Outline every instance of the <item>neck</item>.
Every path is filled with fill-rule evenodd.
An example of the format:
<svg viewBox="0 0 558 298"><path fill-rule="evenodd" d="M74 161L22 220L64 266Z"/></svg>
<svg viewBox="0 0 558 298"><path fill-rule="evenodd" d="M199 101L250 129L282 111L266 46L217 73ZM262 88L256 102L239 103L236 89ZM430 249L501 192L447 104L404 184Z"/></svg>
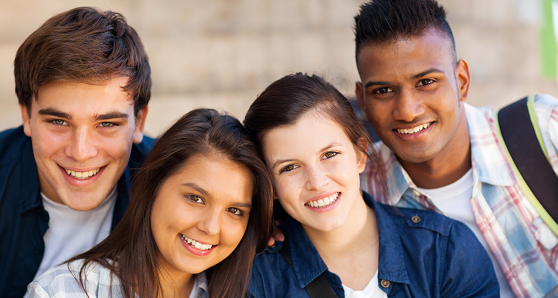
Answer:
<svg viewBox="0 0 558 298"><path fill-rule="evenodd" d="M323 260L327 263L329 258L337 258L350 255L354 256L359 254L364 248L368 247L372 244L378 242L379 236L377 228L376 219L374 211L366 205L361 195L360 195L348 216L344 224L340 227L334 230L328 231L323 231L311 228L303 225L304 230L318 251Z"/></svg>
<svg viewBox="0 0 558 298"><path fill-rule="evenodd" d="M465 115L463 115L461 122L457 130L452 139L443 150L438 153L434 158L420 163L414 163L405 161L397 157L400 163L409 175L413 182L419 187L427 189L431 189L446 186L460 179L472 167L470 138Z"/></svg>
<svg viewBox="0 0 558 298"><path fill-rule="evenodd" d="M166 270L165 266L159 269L159 276L161 287L161 293L159 293L159 297L188 297L193 289L195 281L195 276L191 274L186 273L175 270L170 271Z"/></svg>

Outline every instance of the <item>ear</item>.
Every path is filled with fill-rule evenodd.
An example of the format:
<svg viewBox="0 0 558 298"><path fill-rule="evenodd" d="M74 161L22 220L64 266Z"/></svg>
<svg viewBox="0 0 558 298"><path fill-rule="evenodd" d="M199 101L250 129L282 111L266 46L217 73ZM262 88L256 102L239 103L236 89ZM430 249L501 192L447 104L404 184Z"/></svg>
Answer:
<svg viewBox="0 0 558 298"><path fill-rule="evenodd" d="M470 76L469 69L468 65L465 60L461 59L460 59L457 64L456 69L456 77L458 85L458 89L460 98L460 101L464 101L467 100L468 96L469 89L470 83Z"/></svg>
<svg viewBox="0 0 558 298"><path fill-rule="evenodd" d="M143 139L143 132L146 118L148 111L148 106L147 106L138 111L136 118L134 131L133 136L133 142L136 144L140 144Z"/></svg>
<svg viewBox="0 0 558 298"><path fill-rule="evenodd" d="M356 82L355 85L355 95L357 99L359 105L362 110L365 111L363 88L362 83L360 82Z"/></svg>
<svg viewBox="0 0 558 298"><path fill-rule="evenodd" d="M365 152L368 152L368 148L370 144L369 144L362 138L357 142L357 146L355 147L356 151L357 165L358 172L361 173L363 172L366 166L367 160L367 156Z"/></svg>
<svg viewBox="0 0 558 298"><path fill-rule="evenodd" d="M27 107L24 105L20 104L21 116L22 116L24 132L28 137L31 137L31 131L30 118Z"/></svg>

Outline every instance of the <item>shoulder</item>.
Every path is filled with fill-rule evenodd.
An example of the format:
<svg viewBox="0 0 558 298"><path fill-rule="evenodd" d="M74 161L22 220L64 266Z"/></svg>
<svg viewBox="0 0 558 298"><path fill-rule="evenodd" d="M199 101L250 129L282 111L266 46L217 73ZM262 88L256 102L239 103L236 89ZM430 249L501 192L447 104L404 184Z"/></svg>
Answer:
<svg viewBox="0 0 558 298"><path fill-rule="evenodd" d="M19 127L6 130L0 132L0 168L5 164L19 158L21 156L22 150L25 146L31 144L31 139L24 134L23 129L23 125Z"/></svg>
<svg viewBox="0 0 558 298"><path fill-rule="evenodd" d="M404 230L414 229L414 230L418 229L442 235L443 236L448 238L451 234L453 228L461 229L464 227L468 229L465 225L441 214L430 211L408 208L396 207L387 205L380 203L376 203L377 208L381 208L398 226Z"/></svg>
<svg viewBox="0 0 558 298"><path fill-rule="evenodd" d="M27 290L29 297L72 297L71 294L84 294L79 282L79 278L80 270L83 264L83 260L78 260L73 262L59 265L48 270L32 282L29 285Z"/></svg>
<svg viewBox="0 0 558 298"><path fill-rule="evenodd" d="M151 150L156 141L152 138L144 136L142 142L138 144L133 144L129 162L132 169L141 167L146 157Z"/></svg>
<svg viewBox="0 0 558 298"><path fill-rule="evenodd" d="M107 268L96 262L91 262L83 269L83 260L77 260L75 261L57 266L48 270L34 281L28 287L28 298L39 297L67 297L65 298L82 297L86 294L90 297L120 297L120 282ZM86 293L84 293L80 280L80 275L83 271L82 277L85 285Z"/></svg>
<svg viewBox="0 0 558 298"><path fill-rule="evenodd" d="M256 255L252 268L248 291L248 297L288 297L294 293L298 292L298 286L297 278L293 270L282 257L279 251L283 246L283 242L278 241L276 247L272 248L268 248Z"/></svg>

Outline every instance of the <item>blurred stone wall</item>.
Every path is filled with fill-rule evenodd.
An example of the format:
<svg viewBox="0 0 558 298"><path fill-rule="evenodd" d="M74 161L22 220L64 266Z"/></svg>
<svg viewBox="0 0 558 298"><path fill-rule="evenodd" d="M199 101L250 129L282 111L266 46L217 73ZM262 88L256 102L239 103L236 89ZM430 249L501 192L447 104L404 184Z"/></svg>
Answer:
<svg viewBox="0 0 558 298"><path fill-rule="evenodd" d="M13 60L17 49L24 39L52 15L77 6L91 6L121 12L142 38L150 59L152 70L153 88L146 128L147 135L156 136L184 113L196 107L210 107L225 111L241 119L252 101L270 83L286 74L300 71L320 74L335 84L343 93L352 96L354 84L358 77L354 60L353 19L362 1L350 0L117 0L96 1L72 0L1 0L0 5L0 130L20 125L21 117L14 91ZM469 103L476 105L491 105L498 108L533 91L558 95L558 86L555 79L544 79L540 77L538 27L540 20L540 0L440 0L449 12L448 19L454 31L458 55L469 63L472 79Z"/></svg>

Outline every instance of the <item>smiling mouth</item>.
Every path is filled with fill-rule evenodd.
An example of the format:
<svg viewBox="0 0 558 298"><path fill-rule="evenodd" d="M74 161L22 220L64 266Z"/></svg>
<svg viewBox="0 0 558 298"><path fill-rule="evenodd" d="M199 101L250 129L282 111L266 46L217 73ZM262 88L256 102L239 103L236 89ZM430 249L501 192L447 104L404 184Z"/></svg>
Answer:
<svg viewBox="0 0 558 298"><path fill-rule="evenodd" d="M407 129L396 129L397 132L401 134L414 134L419 132L429 127L432 123L424 123L426 124L419 125L413 128Z"/></svg>
<svg viewBox="0 0 558 298"><path fill-rule="evenodd" d="M314 201L309 201L304 204L314 208L321 208L326 207L334 203L338 198L340 194L340 192L338 192L328 197Z"/></svg>
<svg viewBox="0 0 558 298"><path fill-rule="evenodd" d="M88 171L81 172L77 171L69 170L64 168L67 174L73 178L77 179L82 180L88 179L96 175L100 170L100 168Z"/></svg>
<svg viewBox="0 0 558 298"><path fill-rule="evenodd" d="M187 237L182 234L180 234L180 236L183 242L199 250L209 250L216 246L214 245L208 244L204 244L200 243L193 239Z"/></svg>

